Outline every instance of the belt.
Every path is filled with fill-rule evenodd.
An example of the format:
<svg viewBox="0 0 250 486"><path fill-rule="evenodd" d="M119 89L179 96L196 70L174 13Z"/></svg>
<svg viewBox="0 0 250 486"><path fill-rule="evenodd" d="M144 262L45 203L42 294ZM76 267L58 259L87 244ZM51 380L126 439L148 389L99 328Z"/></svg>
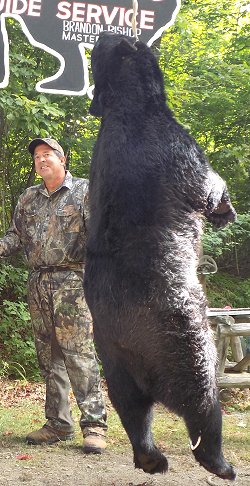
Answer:
<svg viewBox="0 0 250 486"><path fill-rule="evenodd" d="M82 262L79 262L75 263L71 263L63 265L53 265L45 266L33 267L32 266L31 271L45 272L49 272L68 271L82 271L84 263Z"/></svg>

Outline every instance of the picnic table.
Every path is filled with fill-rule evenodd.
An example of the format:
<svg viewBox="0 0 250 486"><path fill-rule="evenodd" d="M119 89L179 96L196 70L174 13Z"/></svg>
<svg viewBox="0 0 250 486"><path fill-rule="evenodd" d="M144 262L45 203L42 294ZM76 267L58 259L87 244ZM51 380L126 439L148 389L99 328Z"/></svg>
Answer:
<svg viewBox="0 0 250 486"><path fill-rule="evenodd" d="M214 330L218 356L218 386L221 388L231 387L232 388L245 388L250 387L250 308L208 308L207 315ZM243 337L246 337L249 344L246 353L243 345Z"/></svg>

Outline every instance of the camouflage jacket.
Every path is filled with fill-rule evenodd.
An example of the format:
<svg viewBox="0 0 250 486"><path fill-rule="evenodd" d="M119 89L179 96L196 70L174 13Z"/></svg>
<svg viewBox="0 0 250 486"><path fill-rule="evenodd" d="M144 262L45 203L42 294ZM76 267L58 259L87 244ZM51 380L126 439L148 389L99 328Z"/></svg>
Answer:
<svg viewBox="0 0 250 486"><path fill-rule="evenodd" d="M84 261L86 234L87 206L88 194L88 180L75 178L67 171L63 185L50 195L43 183L28 188L20 197L16 206L11 226L0 241L0 257L7 257L22 248L30 268L35 268L43 266L65 265Z"/></svg>

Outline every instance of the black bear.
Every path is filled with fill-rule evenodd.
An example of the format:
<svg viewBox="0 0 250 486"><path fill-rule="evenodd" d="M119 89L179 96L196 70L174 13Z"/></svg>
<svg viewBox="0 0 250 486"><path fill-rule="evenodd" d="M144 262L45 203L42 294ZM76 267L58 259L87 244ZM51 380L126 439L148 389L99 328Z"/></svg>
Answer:
<svg viewBox="0 0 250 486"><path fill-rule="evenodd" d="M149 473L165 472L169 466L167 460L154 443L151 430L152 407L155 402L161 403L184 419L189 433L192 450L197 461L209 471L225 479L235 479L235 469L224 458L221 448L221 412L216 384L216 351L206 315L206 301L197 277L197 267L203 215L217 226L222 226L235 219L235 212L231 204L224 181L211 169L200 147L175 119L166 104L162 74L150 49L144 44L119 35L103 33L92 52L92 68L95 87L90 113L103 118L92 159L90 177L90 213L86 259L85 289L87 301L93 317L96 345L101 358L111 400L119 415L133 447L135 466Z"/></svg>

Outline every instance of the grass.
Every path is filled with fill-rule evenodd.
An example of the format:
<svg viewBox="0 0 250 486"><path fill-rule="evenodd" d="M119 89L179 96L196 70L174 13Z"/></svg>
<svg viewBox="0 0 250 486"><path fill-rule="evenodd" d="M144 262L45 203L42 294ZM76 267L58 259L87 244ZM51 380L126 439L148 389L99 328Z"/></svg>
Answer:
<svg viewBox="0 0 250 486"><path fill-rule="evenodd" d="M4 446L12 446L24 443L25 437L27 433L41 427L44 422L44 407L43 400L35 401L29 398L19 398L12 403L9 399L5 405L2 399L0 409L0 443ZM250 455L250 436L249 432L250 422L250 412L248 404L244 411L239 411L243 406L233 408L231 403L228 411L223 415L223 430L224 452L228 459L239 464L248 464ZM190 454L189 441L185 426L183 420L173 414L169 413L161 406L156 406L154 416L153 431L156 443L164 451L168 454L175 455L181 455ZM130 445L126 434L115 411L109 405L108 422L108 439L109 449L118 452L123 452L127 450ZM76 437L73 443L77 446L82 444L82 438L79 427L77 424L79 413L77 406L73 404L73 413L76 423ZM61 443L58 447L68 447L68 443Z"/></svg>

